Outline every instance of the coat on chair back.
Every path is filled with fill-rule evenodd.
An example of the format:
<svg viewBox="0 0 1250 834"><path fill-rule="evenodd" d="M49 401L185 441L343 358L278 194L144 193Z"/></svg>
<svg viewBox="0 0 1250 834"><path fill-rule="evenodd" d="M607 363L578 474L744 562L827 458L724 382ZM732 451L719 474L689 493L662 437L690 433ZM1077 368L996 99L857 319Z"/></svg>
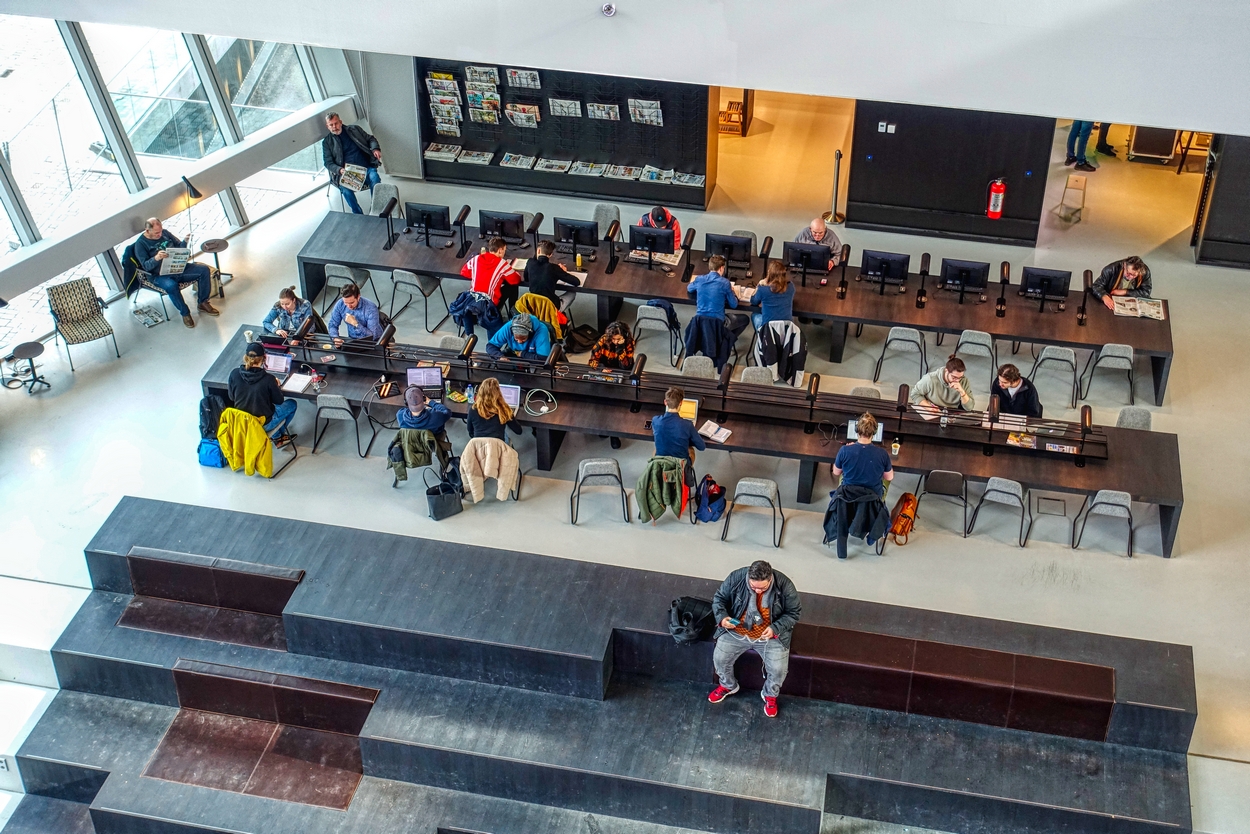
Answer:
<svg viewBox="0 0 1250 834"><path fill-rule="evenodd" d="M807 348L804 336L800 328L793 321L774 321L769 323L759 332L755 345L755 357L758 365L771 371L774 382L782 378L792 386L802 387L807 355Z"/></svg>
<svg viewBox="0 0 1250 834"><path fill-rule="evenodd" d="M273 448L264 430L264 420L235 408L228 408L222 413L217 432L218 443L227 462L234 471L244 468L246 474L250 476L258 472L265 478L273 477Z"/></svg>
<svg viewBox="0 0 1250 834"><path fill-rule="evenodd" d="M461 456L460 471L465 488L469 490L476 504L484 499L485 480L492 477L497 481L496 500L507 500L511 491L518 486L519 456L515 449L502 440L494 438L472 438L468 442Z"/></svg>
<svg viewBox="0 0 1250 834"><path fill-rule="evenodd" d="M847 536L862 539L867 537L870 544L882 540L887 533L890 523L889 513L881 496L870 488L852 485L842 484L831 494L831 500L824 517L824 534L823 545L836 538L837 557L843 559L847 557Z"/></svg>

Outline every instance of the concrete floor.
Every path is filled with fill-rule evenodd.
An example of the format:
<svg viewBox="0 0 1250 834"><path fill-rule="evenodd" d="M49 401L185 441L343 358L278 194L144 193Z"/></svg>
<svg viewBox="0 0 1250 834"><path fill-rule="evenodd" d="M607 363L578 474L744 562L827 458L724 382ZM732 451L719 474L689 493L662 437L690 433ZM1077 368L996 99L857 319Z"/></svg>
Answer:
<svg viewBox="0 0 1250 834"><path fill-rule="evenodd" d="M1048 216L1037 250L838 229L851 246L998 261L1093 270L1133 251L1148 257L1158 295L1171 300L1176 355L1165 406L1152 409L1156 429L1179 434L1187 499L1173 560L1160 558L1157 514L1139 507L1136 559L1123 557L1123 528L1108 520L1089 531L1081 551L1071 551L1059 520L1040 522L1026 550L1015 548L1013 519L1006 509L986 510L973 538L959 537L957 509L935 503L920 520L911 545L874 556L863 546L842 563L818 543L828 472L820 475L815 505L793 506L797 463L708 450L698 466L726 485L747 474L779 480L789 519L781 551L766 547L770 524L753 510L736 514L729 543L719 542L719 526L698 528L667 518L655 527L624 524L610 496L584 496L579 527L567 525L567 497L576 462L587 455L615 455L631 481L652 450L636 442L613 454L605 440L569 436L553 473L533 471L533 438L517 443L528 471L521 503L487 501L439 524L426 519L422 490L413 482L395 491L381 455L359 460L347 425L333 424L317 456L310 455L312 409L302 404L295 423L305 454L274 483L201 467L196 463L198 379L240 323L260 321L282 287L296 282L295 255L338 195L316 194L233 238L222 265L236 274L218 319L201 318L191 332L176 321L145 330L120 302L108 311L123 352L119 361L102 342L75 348L76 375L51 345L41 368L54 387L35 396L0 390L0 516L7 534L0 556L0 575L78 586L89 584L81 550L121 495L128 494L545 553L557 556L718 578L754 558L767 557L809 591L1193 645L1200 717L1190 753L1196 828L1205 832L1250 832L1250 658L1247 653L1250 570L1244 557L1250 521L1232 508L1250 503L1250 447L1230 441L1218 414L1243 412L1250 403L1250 372L1233 363L1205 373L1198 358L1226 353L1250 296L1246 272L1193 265L1187 234L1199 177L1111 159L1090 177L1088 217L1070 229ZM832 149L847 140L849 114L817 99L760 94L756 124L773 126L768 132L722 143L721 182L709 213L679 212L684 226L714 231L747 228L785 240L830 202ZM398 181L403 198L428 202L590 217L592 201ZM870 327L837 368L813 361L826 390L844 391L870 380L884 332ZM769 160L793 157L788 148L831 160L827 177L765 164L733 144L756 141ZM1095 385L1091 401L1097 423L1112 423L1127 397L1109 377ZM879 388L915 382L914 360L888 359ZM397 323L401 340L426 343L417 302ZM1050 415L1064 397L1057 373L1039 382ZM1059 128L1049 189L1062 188L1064 127ZM986 395L985 359L971 362L977 397ZM593 316L593 300L582 299L575 310L581 321ZM1137 395L1145 403L1150 377L1142 370ZM813 354L820 355L826 335L812 334ZM375 274L385 304L390 282ZM625 216L644 207L622 206Z"/></svg>

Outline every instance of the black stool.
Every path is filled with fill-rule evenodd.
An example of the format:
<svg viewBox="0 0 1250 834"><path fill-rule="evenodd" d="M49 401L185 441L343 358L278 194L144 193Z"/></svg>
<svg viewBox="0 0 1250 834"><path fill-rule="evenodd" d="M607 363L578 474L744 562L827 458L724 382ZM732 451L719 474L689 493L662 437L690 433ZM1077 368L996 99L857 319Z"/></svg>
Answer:
<svg viewBox="0 0 1250 834"><path fill-rule="evenodd" d="M44 351L44 343L35 341L20 344L13 350L13 356L19 360L27 360L29 364L30 378L22 382L22 387L28 387L28 394L33 394L37 385L52 386L42 376L37 375L33 359L42 355Z"/></svg>
<svg viewBox="0 0 1250 834"><path fill-rule="evenodd" d="M228 241L224 239L212 239L202 242L201 251L205 253L212 254L214 259L214 265L219 275L219 278L233 278L232 273L223 273L220 268L219 257L218 253L227 249L229 245ZM219 296L224 298L224 287Z"/></svg>

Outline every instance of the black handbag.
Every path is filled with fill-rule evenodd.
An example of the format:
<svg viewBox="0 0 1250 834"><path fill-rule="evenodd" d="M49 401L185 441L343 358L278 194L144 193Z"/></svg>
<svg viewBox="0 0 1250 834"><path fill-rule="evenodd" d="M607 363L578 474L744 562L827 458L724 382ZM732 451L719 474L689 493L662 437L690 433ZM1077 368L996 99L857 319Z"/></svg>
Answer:
<svg viewBox="0 0 1250 834"><path fill-rule="evenodd" d="M425 469L422 474L427 486L426 492L429 516L433 520L439 521L461 512L463 508L461 490L447 480L442 478L437 483L430 485L426 476L429 470Z"/></svg>
<svg viewBox="0 0 1250 834"><path fill-rule="evenodd" d="M669 631L674 640L681 646L710 640L715 630L712 602L694 597L684 596L671 603Z"/></svg>

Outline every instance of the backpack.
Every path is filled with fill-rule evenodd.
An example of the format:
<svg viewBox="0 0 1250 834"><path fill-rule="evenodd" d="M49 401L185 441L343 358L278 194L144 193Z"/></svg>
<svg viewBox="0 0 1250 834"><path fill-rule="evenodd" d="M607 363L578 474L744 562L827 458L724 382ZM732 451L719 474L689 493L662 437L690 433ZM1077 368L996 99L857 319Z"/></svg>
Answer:
<svg viewBox="0 0 1250 834"><path fill-rule="evenodd" d="M213 438L201 438L197 452L198 460L201 465L216 468L224 468L227 464L217 439Z"/></svg>
<svg viewBox="0 0 1250 834"><path fill-rule="evenodd" d="M916 513L918 505L918 498L913 494L909 492L901 495L891 514L891 524L888 535L892 538L896 545L905 545L914 526Z"/></svg>
<svg viewBox="0 0 1250 834"><path fill-rule="evenodd" d="M202 438L215 440L217 436L221 415L228 406L226 401L220 394L209 394L201 399L199 407L199 425Z"/></svg>
<svg viewBox="0 0 1250 834"><path fill-rule="evenodd" d="M686 645L710 640L716 628L711 602L694 597L684 596L671 602L669 632L677 644Z"/></svg>
<svg viewBox="0 0 1250 834"><path fill-rule="evenodd" d="M587 324L583 324L569 330L566 334L564 340L566 353L572 354L583 353L592 349L597 343L601 335L596 329Z"/></svg>
<svg viewBox="0 0 1250 834"><path fill-rule="evenodd" d="M725 490L709 475L705 475L699 485L697 492L697 499L696 520L707 523L714 522L720 519L726 508Z"/></svg>

